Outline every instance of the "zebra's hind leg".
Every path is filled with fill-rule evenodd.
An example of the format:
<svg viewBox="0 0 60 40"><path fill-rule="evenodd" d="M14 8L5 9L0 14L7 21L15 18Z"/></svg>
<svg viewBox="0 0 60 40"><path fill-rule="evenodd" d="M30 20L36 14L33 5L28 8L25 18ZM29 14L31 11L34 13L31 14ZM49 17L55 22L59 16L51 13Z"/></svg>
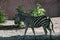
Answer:
<svg viewBox="0 0 60 40"><path fill-rule="evenodd" d="M36 40L35 31L34 32L34 27L31 27L32 31L33 31L35 40Z"/></svg>
<svg viewBox="0 0 60 40"><path fill-rule="evenodd" d="M43 27L45 34L46 35L47 35L47 31L46 27Z"/></svg>
<svg viewBox="0 0 60 40"><path fill-rule="evenodd" d="M47 36L47 30L45 26L43 27L45 34L45 39L43 40L46 40Z"/></svg>
<svg viewBox="0 0 60 40"><path fill-rule="evenodd" d="M49 27L46 28L49 30L50 34L50 40L52 40L52 29Z"/></svg>

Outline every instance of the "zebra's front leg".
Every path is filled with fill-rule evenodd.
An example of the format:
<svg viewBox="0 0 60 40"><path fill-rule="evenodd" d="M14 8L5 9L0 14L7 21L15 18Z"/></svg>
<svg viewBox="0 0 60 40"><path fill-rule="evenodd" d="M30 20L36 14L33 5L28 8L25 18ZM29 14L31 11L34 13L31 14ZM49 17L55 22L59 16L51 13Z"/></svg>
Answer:
<svg viewBox="0 0 60 40"><path fill-rule="evenodd" d="M34 35L35 40L36 40L35 31L34 32L34 27L31 27L32 30Z"/></svg>
<svg viewBox="0 0 60 40"><path fill-rule="evenodd" d="M26 34L28 29L28 25L27 27L26 25L24 34L23 39L24 40Z"/></svg>

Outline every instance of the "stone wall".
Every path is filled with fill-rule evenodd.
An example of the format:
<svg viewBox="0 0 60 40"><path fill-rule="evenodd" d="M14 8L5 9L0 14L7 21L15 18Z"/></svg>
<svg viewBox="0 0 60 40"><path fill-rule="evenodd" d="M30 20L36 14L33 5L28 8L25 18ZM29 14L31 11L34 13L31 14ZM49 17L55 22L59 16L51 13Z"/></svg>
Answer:
<svg viewBox="0 0 60 40"><path fill-rule="evenodd" d="M46 15L49 16L54 16L52 17L56 16L60 16L59 15L58 11L59 13L58 9L59 11L58 6L59 8L58 4L59 4L57 0L44 0L46 1L42 0L40 3L40 0L38 2L44 7L46 11Z"/></svg>
<svg viewBox="0 0 60 40"><path fill-rule="evenodd" d="M16 13L16 9L18 6L18 5L22 4L24 11L24 12L28 13L30 9L34 6L35 6L36 3L40 3L41 4L44 9L45 7L46 13L44 13L48 16L60 16L59 14L60 12L60 1L58 0L44 0L46 1L42 0L3 0L1 3L3 9L2 10L6 15L6 17L10 19L14 17Z"/></svg>

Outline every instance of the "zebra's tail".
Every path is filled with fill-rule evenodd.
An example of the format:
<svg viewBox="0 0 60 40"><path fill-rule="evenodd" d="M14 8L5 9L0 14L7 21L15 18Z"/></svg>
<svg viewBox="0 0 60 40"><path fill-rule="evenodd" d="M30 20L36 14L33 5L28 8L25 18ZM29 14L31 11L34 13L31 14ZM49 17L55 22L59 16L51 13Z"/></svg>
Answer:
<svg viewBox="0 0 60 40"><path fill-rule="evenodd" d="M50 21L52 25L52 29L55 34L55 32L53 27L53 23L50 18Z"/></svg>

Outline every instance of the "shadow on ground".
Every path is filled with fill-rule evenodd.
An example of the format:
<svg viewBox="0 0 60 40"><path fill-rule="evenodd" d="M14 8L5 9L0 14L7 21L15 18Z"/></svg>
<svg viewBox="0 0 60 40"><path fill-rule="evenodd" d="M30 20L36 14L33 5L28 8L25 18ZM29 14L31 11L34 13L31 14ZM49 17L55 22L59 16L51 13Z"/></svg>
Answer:
<svg viewBox="0 0 60 40"><path fill-rule="evenodd" d="M18 30L26 28L25 27L21 28L22 27L10 26L0 26L0 30Z"/></svg>
<svg viewBox="0 0 60 40"><path fill-rule="evenodd" d="M0 40L23 40L23 37L24 36L21 36L17 35L17 36L5 37L0 37ZM40 35L36 35L36 40L50 40L50 37L48 36ZM34 40L34 36L32 35L26 35L25 39L24 40ZM60 40L60 35L58 36L52 36L52 40Z"/></svg>
<svg viewBox="0 0 60 40"><path fill-rule="evenodd" d="M25 29L25 27L21 27L11 26L0 26L0 30L16 30ZM34 28L38 28L40 27L36 27ZM30 28L30 27L29 26L29 28Z"/></svg>

